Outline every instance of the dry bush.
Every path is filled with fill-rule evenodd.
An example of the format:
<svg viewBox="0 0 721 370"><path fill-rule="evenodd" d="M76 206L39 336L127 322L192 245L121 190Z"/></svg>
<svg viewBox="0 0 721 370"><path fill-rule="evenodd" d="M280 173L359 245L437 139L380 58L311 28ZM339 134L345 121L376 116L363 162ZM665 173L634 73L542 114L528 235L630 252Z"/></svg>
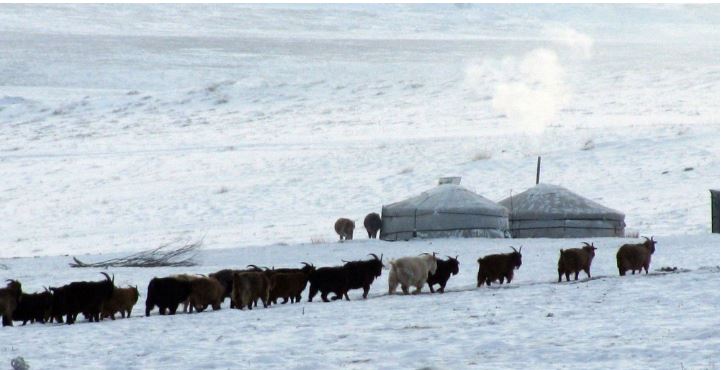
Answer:
<svg viewBox="0 0 721 370"><path fill-rule="evenodd" d="M178 244L181 240L177 239L169 243L164 244L151 250L143 251L124 257L116 258L93 263L85 263L73 257L74 262L68 264L72 267L150 267L172 266L175 267L184 266L194 266L198 264L194 259L199 249L203 243L203 238L194 242L186 241L184 245L178 246Z"/></svg>

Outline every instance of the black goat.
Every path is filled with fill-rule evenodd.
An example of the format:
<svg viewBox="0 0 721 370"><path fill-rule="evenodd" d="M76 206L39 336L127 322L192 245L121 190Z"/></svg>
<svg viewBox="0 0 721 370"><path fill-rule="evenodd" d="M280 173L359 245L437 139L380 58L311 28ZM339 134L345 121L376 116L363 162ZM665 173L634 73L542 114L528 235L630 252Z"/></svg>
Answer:
<svg viewBox="0 0 721 370"><path fill-rule="evenodd" d="M322 300L325 302L329 302L327 295L332 292L336 295L331 299L333 300L342 299L344 295L347 301L348 299L347 294L350 279L349 274L349 270L342 266L338 266L334 267L322 267L315 270L309 277L309 284L310 282L308 302L311 302L315 295L320 291Z"/></svg>
<svg viewBox="0 0 721 370"><path fill-rule="evenodd" d="M438 292L443 293L448 280L449 280L451 275L455 275L459 273L459 265L458 256L454 257L447 256L449 259L443 260L436 258L437 266L436 272L428 275L427 282L431 293L435 293L433 285L438 284L440 285L440 289L438 289Z"/></svg>
<svg viewBox="0 0 721 370"><path fill-rule="evenodd" d="M172 316L176 313L179 304L188 299L191 292L191 282L173 277L158 278L156 277L149 282L147 293L145 315L149 316L152 309L157 305L161 316L165 315L167 309Z"/></svg>
<svg viewBox="0 0 721 370"><path fill-rule="evenodd" d="M0 313L2 316L2 326L13 326L13 314L21 298L22 292L22 286L20 282L15 280L7 280L8 284L5 288L0 288Z"/></svg>
<svg viewBox="0 0 721 370"><path fill-rule="evenodd" d="M65 292L67 286L62 286L60 287L52 287L48 289L52 292L51 314L50 323L54 320L58 323L64 323L63 316L67 315Z"/></svg>
<svg viewBox="0 0 721 370"><path fill-rule="evenodd" d="M522 255L521 253L522 247L517 250L511 246L514 252L503 254L495 254L486 256L478 259L479 268L477 278L477 287L480 287L484 283L490 287L491 282L498 280L502 285L505 277L507 283L510 283L514 275L514 269L519 269L522 264Z"/></svg>
<svg viewBox="0 0 721 370"><path fill-rule="evenodd" d="M376 255L371 253L370 255L374 259L362 261L342 261L346 263L342 266L347 272L347 288L345 291L345 296L348 301L347 291L351 289L363 289L363 299L367 298L370 286L376 278L381 276L383 265L382 260L383 254L380 258Z"/></svg>
<svg viewBox="0 0 721 370"><path fill-rule="evenodd" d="M20 301L13 314L13 321L22 321L25 326L29 320L32 323L36 322L45 323L50 317L52 306L53 297L51 292L47 288L44 292L32 294L22 294Z"/></svg>
<svg viewBox="0 0 721 370"><path fill-rule="evenodd" d="M103 302L111 297L114 289L114 282L107 273L101 272L101 274L105 275L106 279L102 281L90 282L85 281L73 282L64 286L60 292L63 304L63 310L66 316L66 324L72 324L76 321L78 313L84 313L91 321L100 322L100 314ZM54 294L59 290L55 289Z"/></svg>

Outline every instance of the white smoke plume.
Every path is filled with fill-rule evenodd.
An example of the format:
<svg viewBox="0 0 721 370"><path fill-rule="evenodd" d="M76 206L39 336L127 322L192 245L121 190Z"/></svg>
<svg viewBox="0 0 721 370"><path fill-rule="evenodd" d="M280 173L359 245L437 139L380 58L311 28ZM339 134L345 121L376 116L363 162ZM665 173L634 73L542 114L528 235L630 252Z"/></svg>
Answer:
<svg viewBox="0 0 721 370"><path fill-rule="evenodd" d="M556 50L549 48L537 48L519 58L507 57L500 60L487 60L467 66L465 83L478 91L491 83L493 87L490 98L493 110L507 117L509 123L527 132L536 133L542 132L557 116L560 111L570 103L572 95L571 90L566 82L565 72ZM562 50L586 59L591 57L593 40L586 35L567 27L554 27L544 32L553 43L564 46Z"/></svg>
<svg viewBox="0 0 721 370"><path fill-rule="evenodd" d="M557 114L567 103L569 99L568 90L564 82L564 72L554 51L547 49L535 49L527 54L519 61L513 65L506 64L515 78L497 84L491 103L494 110L507 116L510 121L523 127L526 131L535 132L541 132L555 118Z"/></svg>
<svg viewBox="0 0 721 370"><path fill-rule="evenodd" d="M565 26L558 26L556 27L547 27L544 32L547 38L552 40L564 46L565 46L577 55L585 59L591 58L592 54L594 41L591 37L572 28Z"/></svg>

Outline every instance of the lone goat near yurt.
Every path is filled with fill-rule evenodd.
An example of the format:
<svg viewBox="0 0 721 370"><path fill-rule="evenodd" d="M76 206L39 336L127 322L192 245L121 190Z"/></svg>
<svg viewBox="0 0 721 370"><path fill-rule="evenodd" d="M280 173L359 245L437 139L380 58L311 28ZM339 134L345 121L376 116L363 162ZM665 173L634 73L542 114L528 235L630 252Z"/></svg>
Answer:
<svg viewBox="0 0 721 370"><path fill-rule="evenodd" d="M507 283L510 283L514 275L514 270L519 269L522 264L522 256L521 254L522 246L517 250L511 246L514 252L503 254L495 254L486 256L478 259L479 269L477 277L477 287L480 287L484 283L490 287L491 282L498 280L502 285L505 277Z"/></svg>
<svg viewBox="0 0 721 370"><path fill-rule="evenodd" d="M367 232L370 239L374 239L377 238L378 233L381 229L382 225L382 220L380 214L373 212L375 213L370 213L365 217L364 222L364 226Z"/></svg>
<svg viewBox="0 0 721 370"><path fill-rule="evenodd" d="M334 228L337 234L339 235L340 241L347 240L352 240L354 231L355 225L354 221L346 218L339 218L335 223Z"/></svg>
<svg viewBox="0 0 721 370"><path fill-rule="evenodd" d="M579 271L583 270L587 275L589 279L591 277L590 270L592 261L595 256L595 251L597 248L591 243L583 242L584 246L581 248L561 249L558 264L558 282L562 282L562 276L565 275L566 281L570 281L570 274L574 272L574 280L578 280Z"/></svg>
<svg viewBox="0 0 721 370"><path fill-rule="evenodd" d="M617 268L618 266L620 276L624 276L628 270L631 270L633 275L637 270L640 274L642 269L644 269L647 275L651 259L651 255L655 252L655 246L657 242L652 238L642 237L646 240L642 243L634 244L625 244L620 247L617 253Z"/></svg>

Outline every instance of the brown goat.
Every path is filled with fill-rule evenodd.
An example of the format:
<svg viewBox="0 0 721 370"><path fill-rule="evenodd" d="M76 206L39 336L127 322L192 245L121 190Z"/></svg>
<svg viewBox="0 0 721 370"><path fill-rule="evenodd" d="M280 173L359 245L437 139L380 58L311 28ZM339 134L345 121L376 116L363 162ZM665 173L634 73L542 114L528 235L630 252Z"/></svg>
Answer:
<svg viewBox="0 0 721 370"><path fill-rule="evenodd" d="M101 318L105 318L109 317L113 320L115 320L115 314L119 312L122 318L130 317L133 306L138 302L139 294L137 287L129 287L127 288L115 288L110 298L102 303Z"/></svg>
<svg viewBox="0 0 721 370"><path fill-rule="evenodd" d="M522 257L521 253L522 247L517 250L512 247L513 251L512 253L502 254L495 254L486 256L478 259L479 269L477 277L477 287L480 287L484 283L489 286L493 281L498 280L502 285L505 277L508 283L510 283L514 274L513 270L519 268L522 264Z"/></svg>
<svg viewBox="0 0 721 370"><path fill-rule="evenodd" d="M340 241L347 240L352 240L354 231L355 225L354 221L346 218L339 218L336 222L334 226L336 233L340 236Z"/></svg>
<svg viewBox="0 0 721 370"><path fill-rule="evenodd" d="M564 275L565 273L566 281L570 281L570 274L573 273L575 274L574 280L578 280L579 271L583 270L587 274L589 279L591 277L590 270L592 261L595 256L595 252L596 248L593 243L589 244L583 241L584 246L581 248L574 248L565 250L561 249L558 264L558 282L562 282L562 275Z"/></svg>
<svg viewBox="0 0 721 370"><path fill-rule="evenodd" d="M235 308L241 309L245 307L252 309L253 303L260 299L264 307L268 307L271 284L267 275L262 272L244 272L242 273L235 273L233 277L233 288L231 298L233 300Z"/></svg>
<svg viewBox="0 0 721 370"><path fill-rule="evenodd" d="M214 278L198 277L198 278L191 280L191 292L189 296L190 310L191 314L194 307L196 311L200 312L204 311L209 305L215 310L219 310L224 297L224 289L222 285L218 280Z"/></svg>
<svg viewBox="0 0 721 370"><path fill-rule="evenodd" d="M648 270L651 260L651 256L655 251L655 246L657 242L652 238L642 237L646 240L642 243L634 244L625 244L620 247L617 253L617 268L618 266L620 276L624 276L628 270L631 270L633 275L637 271L641 274L642 267L648 275Z"/></svg>
<svg viewBox="0 0 721 370"><path fill-rule="evenodd" d="M22 294L22 290L20 282L13 280L7 280L8 284L5 288L0 289L0 313L2 316L2 326L13 326L12 315L18 305Z"/></svg>
<svg viewBox="0 0 721 370"><path fill-rule="evenodd" d="M191 282L196 279L200 278L200 276L187 274L176 274L178 275L173 275L169 277L174 278L181 281ZM183 312L187 314L190 303L190 297L188 296L186 300L182 302L183 306Z"/></svg>
<svg viewBox="0 0 721 370"><path fill-rule="evenodd" d="M300 303L301 295L307 284L308 280L308 274L301 272L288 272L286 273L275 273L270 276L270 281L272 288L269 299L273 304L277 304L277 299L282 297L283 301L282 304L286 304L290 298L291 303Z"/></svg>

